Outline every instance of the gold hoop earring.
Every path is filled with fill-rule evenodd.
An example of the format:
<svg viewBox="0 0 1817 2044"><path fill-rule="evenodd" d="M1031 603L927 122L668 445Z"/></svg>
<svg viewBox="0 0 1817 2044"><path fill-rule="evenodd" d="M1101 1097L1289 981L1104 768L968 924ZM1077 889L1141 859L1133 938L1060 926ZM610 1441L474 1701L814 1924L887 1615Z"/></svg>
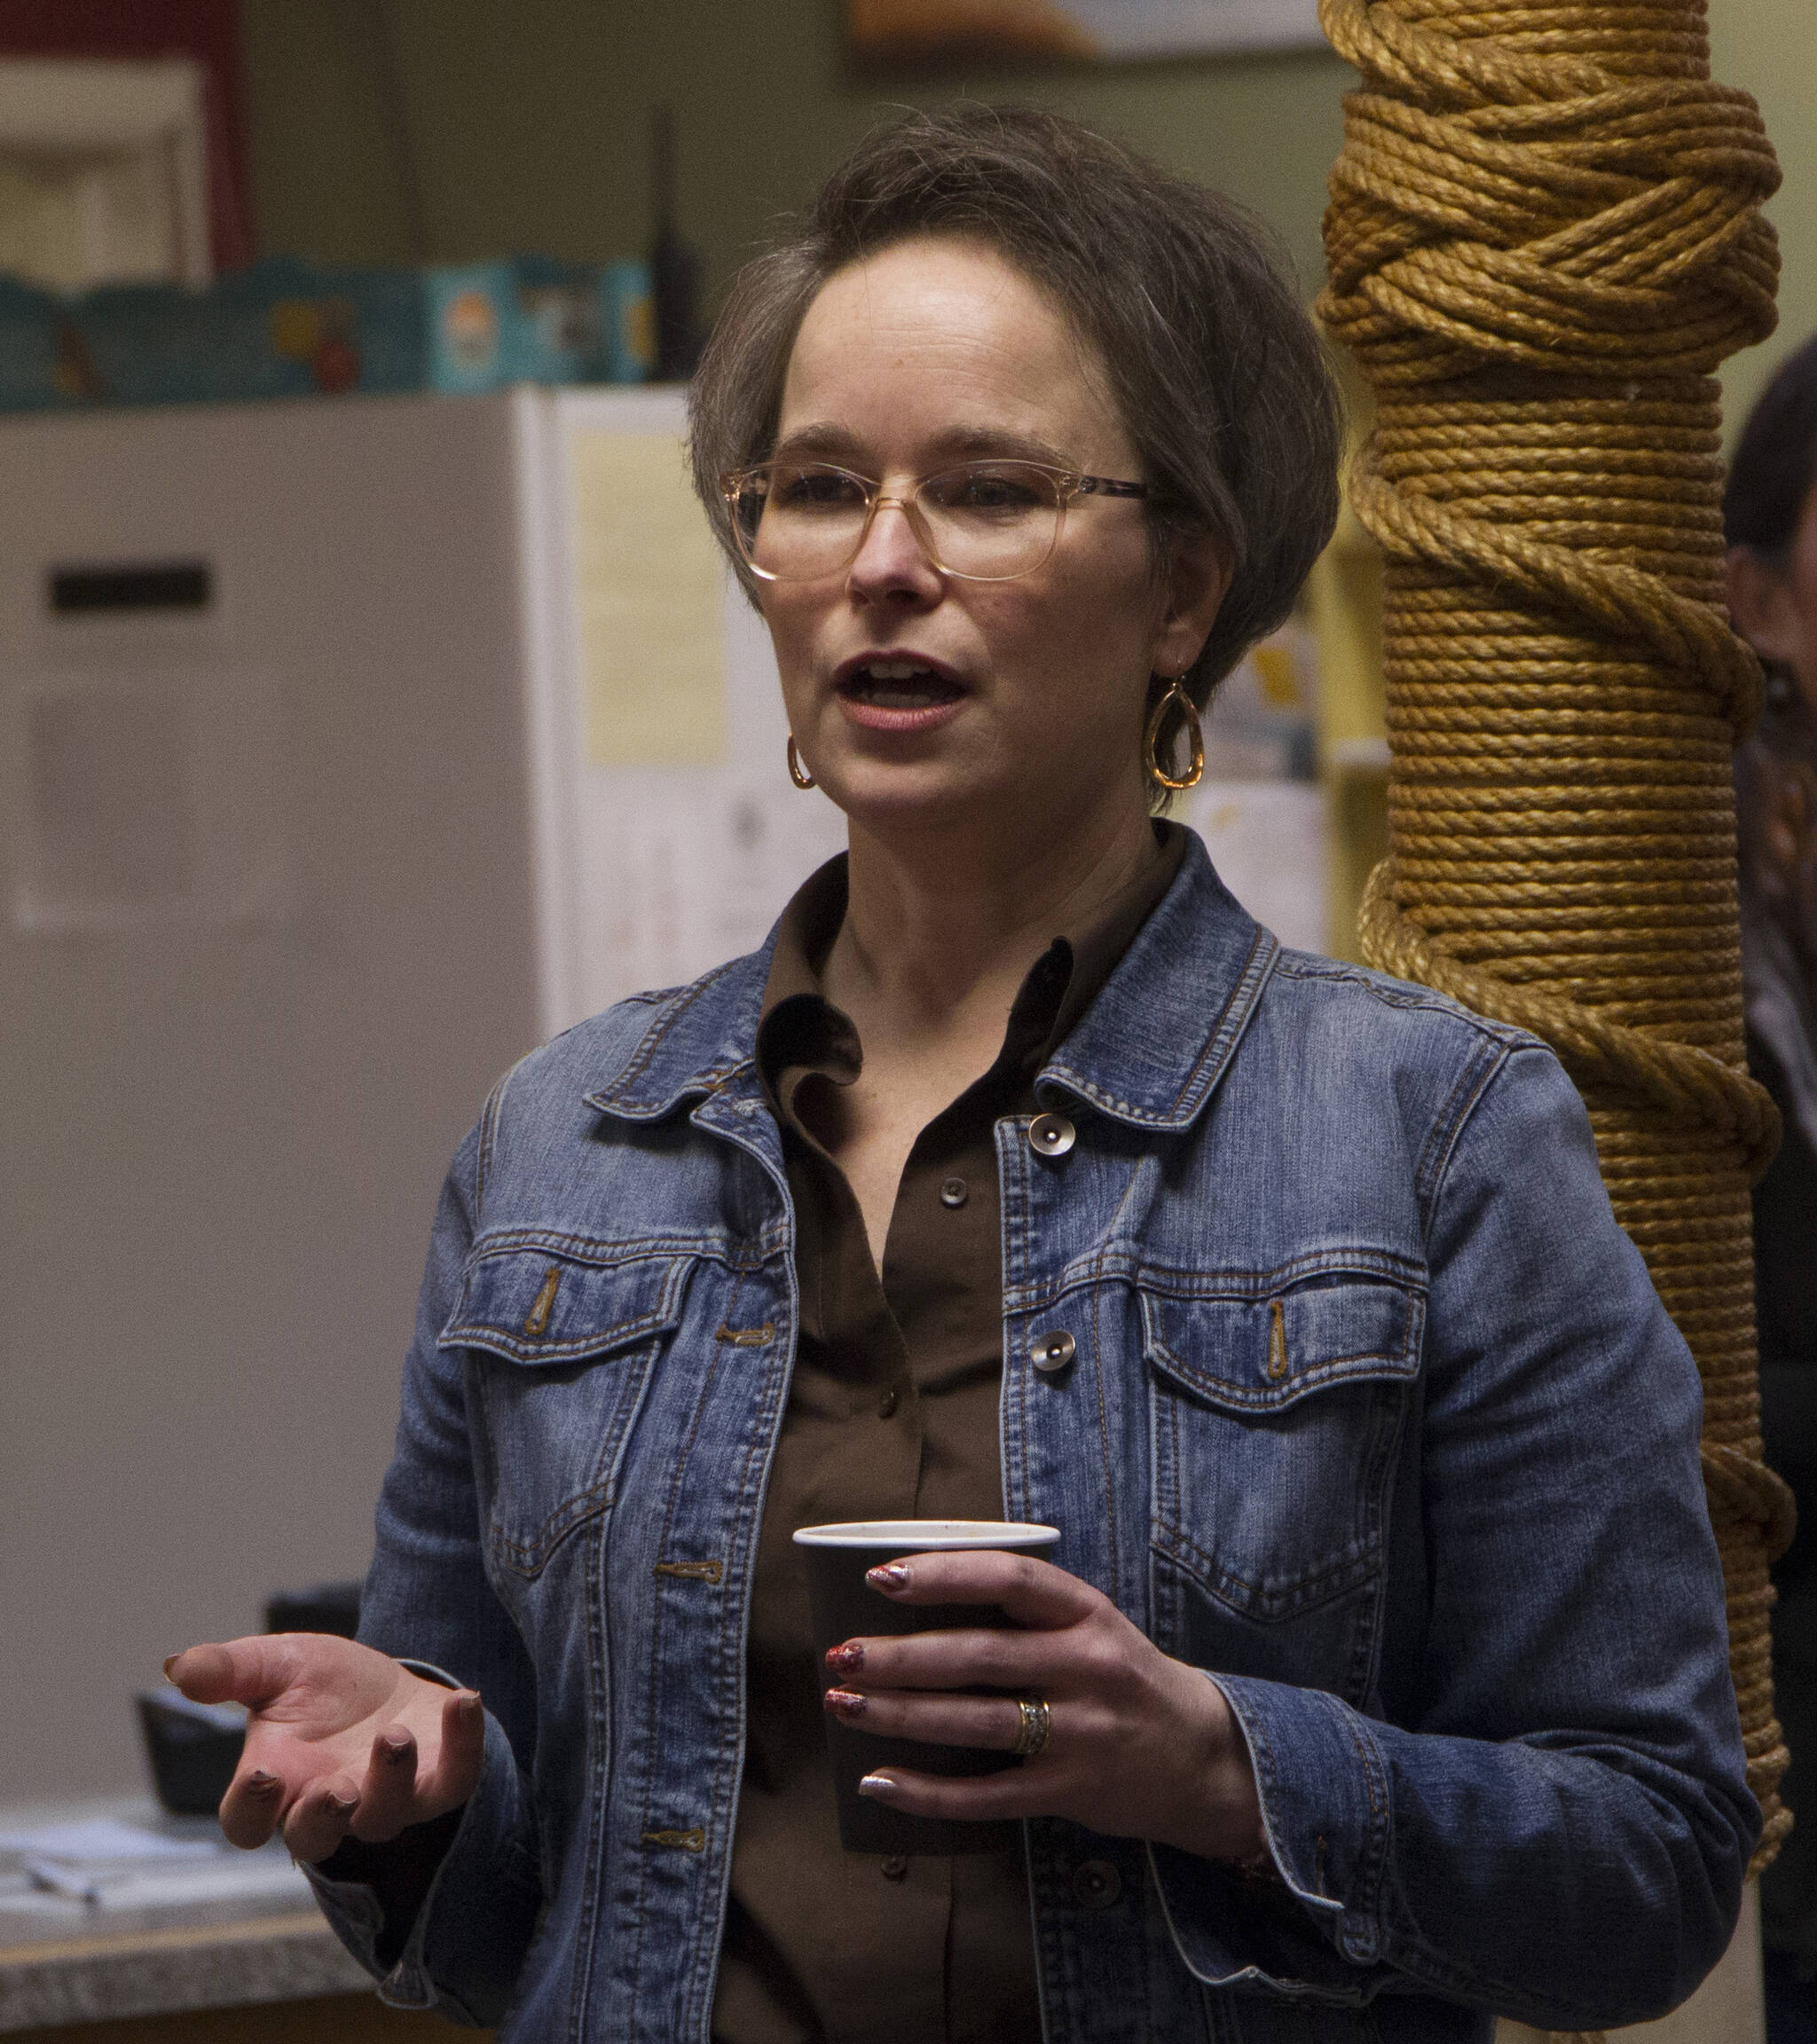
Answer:
<svg viewBox="0 0 1817 2044"><path fill-rule="evenodd" d="M1144 740L1144 760L1148 774L1161 788L1170 792L1184 791L1197 785L1203 774L1205 760L1202 726L1198 711L1182 686L1183 677L1176 676L1158 703L1148 720ZM1185 719L1190 745L1190 760L1184 777L1175 778L1161 766L1159 747L1162 731L1170 709L1176 708Z"/></svg>
<svg viewBox="0 0 1817 2044"><path fill-rule="evenodd" d="M802 766L792 733L787 740L786 756L789 774L792 782L798 790L806 790L815 789L817 782Z"/></svg>

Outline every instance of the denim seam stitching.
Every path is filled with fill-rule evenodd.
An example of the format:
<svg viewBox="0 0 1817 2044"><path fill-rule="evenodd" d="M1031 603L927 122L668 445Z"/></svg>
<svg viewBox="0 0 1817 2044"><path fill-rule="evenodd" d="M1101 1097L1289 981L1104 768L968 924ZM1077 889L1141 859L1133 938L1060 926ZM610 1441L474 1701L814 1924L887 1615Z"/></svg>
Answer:
<svg viewBox="0 0 1817 2044"><path fill-rule="evenodd" d="M1353 1276L1388 1283L1422 1302L1429 1288L1428 1268L1388 1254L1357 1248L1317 1252L1267 1270L1231 1265L1204 1272L1154 1264L1143 1259L1139 1244L1103 1250L1068 1263L1059 1273L1037 1284L1018 1283L1006 1270L1005 1301L1015 1311L1042 1311L1068 1292L1095 1282L1123 1282L1145 1294L1180 1300L1221 1300L1255 1303L1322 1276Z"/></svg>
<svg viewBox="0 0 1817 2044"><path fill-rule="evenodd" d="M1239 1616L1271 1623L1306 1615L1366 1584L1380 1568L1380 1542L1365 1542L1358 1552L1315 1571L1278 1591L1255 1585L1202 1550L1176 1521L1163 1521L1157 1528L1168 1539L1155 1542L1157 1552L1185 1571L1208 1592ZM1243 1605L1224 1592L1220 1584L1228 1584L1248 1593L1252 1601Z"/></svg>
<svg viewBox="0 0 1817 2044"><path fill-rule="evenodd" d="M525 1228L476 1238L463 1267L463 1278L487 1262L531 1251L564 1256L594 1270L610 1270L641 1262L655 1262L665 1258L692 1256L743 1272L754 1270L773 1259L786 1242L781 1229L767 1228L753 1240L758 1253L750 1258L734 1253L723 1238L711 1235L682 1234L612 1238L568 1233L554 1230Z"/></svg>
<svg viewBox="0 0 1817 2044"><path fill-rule="evenodd" d="M1209 1272L1144 1262L1137 1267L1144 1290L1185 1297L1237 1297L1253 1301L1265 1299L1278 1291L1294 1289L1310 1278L1354 1275L1391 1282L1406 1291L1427 1289L1425 1266L1416 1267L1395 1253L1357 1247L1315 1251L1268 1268L1222 1264ZM1216 1288L1234 1279L1251 1279L1255 1289L1226 1294Z"/></svg>
<svg viewBox="0 0 1817 2044"><path fill-rule="evenodd" d="M1337 1699L1323 1694L1321 1700L1328 1710L1339 1714L1360 1763L1371 1813L1362 1871L1362 1891L1355 1914L1364 1917L1378 1948L1381 1941L1379 1898L1388 1855L1387 1851L1391 1812L1385 1779L1381 1775L1373 1741L1365 1741L1354 1711L1347 1710ZM1354 1913L1347 1907L1346 1919Z"/></svg>
<svg viewBox="0 0 1817 2044"><path fill-rule="evenodd" d="M701 1851L716 1863L724 1861L728 1878L739 1770L721 1765L707 1773L708 1795ZM714 1679L708 1684L709 1694L717 1693L721 1711L735 1724L742 1659L730 1638L733 1599L720 1603L717 1624L712 1628ZM684 1979L685 2001L681 2034L688 2034L691 2016L700 1998L703 1965L709 1982L716 1973L719 1956L716 1946L710 1958L704 1949L707 1940L697 1939L701 1954ZM735 1494L739 1501L737 1519L741 1528L750 1517L743 1506L751 1489L750 1458L764 1432L759 1414ZM745 1284L754 1280L742 1278L726 1304L727 1317L735 1310ZM728 1545L728 1563L736 1566L739 1536L736 1531ZM729 1565L725 1578L728 1584L735 1579ZM673 1529L672 1511L665 1532ZM716 1362L722 1350L714 1343Z"/></svg>
<svg viewBox="0 0 1817 2044"><path fill-rule="evenodd" d="M738 1521L729 1545L728 1579L742 1566L743 1598L725 1600L720 1627L721 1693L729 1702L738 1736L714 1782L710 1836L720 1841L716 1852L720 1884L717 1906L720 1938L730 1878L732 1835L741 1786L746 1735L743 1717L743 1682L747 1663L751 1568L746 1561L760 1530L763 1498L798 1337L799 1301L791 1293L787 1343L765 1350L767 1388L757 1411L738 1490ZM695 1976L704 1996L717 1977L720 1940L704 1940ZM710 2021L710 1996L702 2028Z"/></svg>
<svg viewBox="0 0 1817 2044"><path fill-rule="evenodd" d="M666 1012L657 1015L614 1077L608 1082L620 1099L644 1073L668 1034L691 1007L743 960L734 960L719 966L679 991ZM589 1098L597 1098L605 1092L602 1085ZM635 1103L640 1105L657 1104Z"/></svg>
<svg viewBox="0 0 1817 2044"><path fill-rule="evenodd" d="M554 1343L527 1340L488 1322L470 1320L445 1328L437 1340L437 1348L476 1348L526 1367L594 1358L602 1360L617 1350L633 1347L650 1335L668 1331L679 1322L679 1312L659 1309L633 1320L617 1323L608 1328Z"/></svg>
<svg viewBox="0 0 1817 2044"><path fill-rule="evenodd" d="M1506 1069L1516 1049L1504 1047L1495 1055L1485 1057L1476 1072L1468 1065L1459 1075L1427 1138L1414 1175L1415 1192L1420 1207L1423 1234L1429 1238L1445 1181L1466 1127L1493 1081ZM1448 1126L1443 1117L1449 1110L1451 1117Z"/></svg>
<svg viewBox="0 0 1817 2044"><path fill-rule="evenodd" d="M505 1093L515 1067L502 1075L489 1092L483 1108L480 1121L480 1137L476 1162L474 1198L474 1218L476 1234L481 1222L486 1184L492 1172Z"/></svg>
<svg viewBox="0 0 1817 2044"><path fill-rule="evenodd" d="M485 1545L495 1551L499 1564L529 1581L540 1575L555 1552L580 1529L609 1510L615 1498L619 1463L637 1406L641 1403L656 1358L657 1343L649 1342L641 1368L628 1366L619 1372L618 1385L601 1441L601 1462L595 1465L594 1481L558 1505L546 1517L533 1541L516 1541L496 1529L496 1521L488 1522Z"/></svg>
<svg viewBox="0 0 1817 2044"><path fill-rule="evenodd" d="M1106 1529L1113 1601L1117 1600L1122 1588L1117 1538L1116 1499L1113 1479L1113 1463L1105 1391L1104 1356L1100 1335L1099 1308L1104 1286L1095 1282L1090 1292L1092 1362L1097 1397L1099 1438L1105 1490Z"/></svg>
<svg viewBox="0 0 1817 2044"><path fill-rule="evenodd" d="M1193 1395L1221 1409L1247 1415L1284 1412L1308 1397L1337 1384L1350 1382L1404 1382L1418 1374L1417 1345L1412 1336L1423 1319L1418 1313L1409 1313L1409 1336L1398 1352L1372 1350L1322 1360L1293 1374L1280 1384L1251 1391L1236 1380L1206 1375L1180 1357L1158 1336L1144 1344L1146 1353L1172 1381ZM1386 1368L1366 1369L1357 1365L1382 1364Z"/></svg>
<svg viewBox="0 0 1817 2044"><path fill-rule="evenodd" d="M661 1827L651 1824L653 1788L657 1771L656 1764L657 1728L661 1725L660 1679L664 1601L659 1591L653 1593L642 1775L639 1791L643 1814L636 1828L639 1835ZM700 1392L669 1483L662 1530L656 1544L658 1554L668 1551L682 1480L719 1369L720 1349L715 1343L709 1351ZM644 1930L649 1909L646 1902L652 1863L650 1854L640 1850L636 1860L636 1899L633 1912L635 1926L631 1958L626 2016L627 2028L633 2024L641 1983ZM741 1285L735 1286L730 1304L735 1305Z"/></svg>
<svg viewBox="0 0 1817 2044"><path fill-rule="evenodd" d="M1541 1045L1543 1041L1526 1029L1479 1014L1434 989L1284 945L1278 969L1284 977L1307 981L1322 980L1346 982L1386 1004L1404 1010L1425 1010L1463 1022L1475 1033L1514 1049Z"/></svg>
<svg viewBox="0 0 1817 2044"><path fill-rule="evenodd" d="M1223 1072L1259 1004L1260 994L1281 947L1270 933L1260 926L1242 971L1213 1028L1168 1107L1160 1110L1139 1106L1108 1093L1071 1065L1054 1061L1046 1066L1037 1081L1060 1084L1117 1118L1144 1128L1177 1130L1190 1125Z"/></svg>
<svg viewBox="0 0 1817 2044"><path fill-rule="evenodd" d="M1279 956L1280 945L1271 933L1259 924L1245 967L1221 1015L1216 1029L1174 1102L1174 1112L1179 1114L1190 1095L1199 1093L1185 1118L1195 1115L1234 1052L1237 1043L1259 1006L1261 993Z"/></svg>

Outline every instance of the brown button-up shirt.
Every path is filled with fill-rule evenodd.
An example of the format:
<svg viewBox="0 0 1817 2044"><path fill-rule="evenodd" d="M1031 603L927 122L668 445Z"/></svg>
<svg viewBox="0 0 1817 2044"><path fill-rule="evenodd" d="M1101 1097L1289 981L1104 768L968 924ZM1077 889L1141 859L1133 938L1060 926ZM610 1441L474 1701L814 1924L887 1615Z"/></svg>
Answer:
<svg viewBox="0 0 1817 2044"><path fill-rule="evenodd" d="M1036 1111L1033 1079L1093 1001L1177 871L1186 840L1177 826L1157 825L1161 855L1082 932L1058 937L1024 979L994 1065L920 1133L901 1176L879 1273L854 1193L801 1112L804 1088L853 1082L862 1059L854 1026L821 994L820 971L846 913L846 860L823 866L792 899L782 921L758 1037L759 1076L781 1126L796 1217L800 1323L797 1359L759 1532L749 1642L747 1749L712 2032L719 2044L1038 2044L1041 2033L1029 1904L1020 1851L882 1861L840 1847L821 1703L827 1680L813 1647L803 1568L790 1537L799 1525L866 1518L1002 1518L998 1407L1002 1360L1002 1278L995 1122Z"/></svg>

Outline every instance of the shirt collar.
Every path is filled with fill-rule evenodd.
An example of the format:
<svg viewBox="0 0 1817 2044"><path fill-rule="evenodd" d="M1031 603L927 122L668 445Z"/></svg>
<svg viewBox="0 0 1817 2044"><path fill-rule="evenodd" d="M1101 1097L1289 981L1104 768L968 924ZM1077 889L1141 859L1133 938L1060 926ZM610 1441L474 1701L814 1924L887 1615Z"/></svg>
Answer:
<svg viewBox="0 0 1817 2044"><path fill-rule="evenodd" d="M1206 1104L1246 1030L1281 947L1223 888L1197 834L1183 829L1184 847L1173 882L1113 966L1109 979L1037 1076L1037 1091L1051 1097L1073 1096L1132 1126L1162 1129L1188 1128ZM704 1095L721 1095L743 1114L761 1099L755 1060L756 1037L781 926L759 951L719 968L688 987L614 1010L588 1103L601 1112L632 1120L654 1120Z"/></svg>
<svg viewBox="0 0 1817 2044"><path fill-rule="evenodd" d="M1161 822L1156 825L1160 855L1111 896L1083 925L1057 935L1029 969L1011 1005L1003 1047L989 1075L999 1080L1015 1076L1026 1084L1066 1039L1105 985L1144 922L1167 893L1186 855L1185 833L1179 826ZM780 1102L785 1070L806 1067L847 1084L861 1068L861 1050L854 1025L823 995L822 969L845 916L847 900L847 861L842 853L813 874L786 906L777 926L757 1038L758 1073L773 1108Z"/></svg>

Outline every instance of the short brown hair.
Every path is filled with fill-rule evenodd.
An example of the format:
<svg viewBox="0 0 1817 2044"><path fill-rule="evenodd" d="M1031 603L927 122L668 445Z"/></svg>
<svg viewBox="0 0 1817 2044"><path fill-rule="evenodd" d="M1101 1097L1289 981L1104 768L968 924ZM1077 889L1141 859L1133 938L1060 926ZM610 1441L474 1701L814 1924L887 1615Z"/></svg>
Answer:
<svg viewBox="0 0 1817 2044"><path fill-rule="evenodd" d="M695 486L749 594L756 589L734 546L720 475L766 459L773 447L790 351L807 307L828 278L855 261L915 235L951 234L983 240L1050 293L1103 356L1125 427L1138 452L1161 560L1172 532L1210 530L1231 549L1233 580L1187 687L1200 706L1248 646L1285 618L1335 522L1341 409L1325 348L1292 287L1272 232L1227 198L1173 175L1076 122L1032 108L973 106L910 116L869 138L822 189L799 232L750 263L737 278L701 361L689 397Z"/></svg>

